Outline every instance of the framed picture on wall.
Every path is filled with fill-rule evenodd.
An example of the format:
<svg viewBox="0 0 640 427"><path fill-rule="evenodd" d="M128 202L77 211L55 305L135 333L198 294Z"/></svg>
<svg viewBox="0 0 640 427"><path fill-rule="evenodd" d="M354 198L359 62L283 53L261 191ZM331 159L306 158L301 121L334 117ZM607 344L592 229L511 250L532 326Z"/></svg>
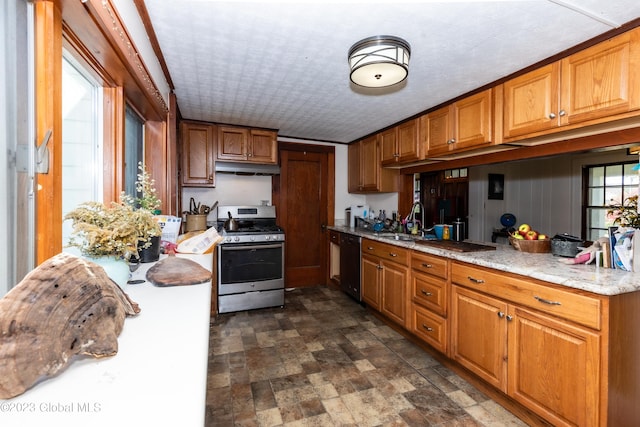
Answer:
<svg viewBox="0 0 640 427"><path fill-rule="evenodd" d="M493 200L503 200L504 196L504 174L488 174L488 199Z"/></svg>

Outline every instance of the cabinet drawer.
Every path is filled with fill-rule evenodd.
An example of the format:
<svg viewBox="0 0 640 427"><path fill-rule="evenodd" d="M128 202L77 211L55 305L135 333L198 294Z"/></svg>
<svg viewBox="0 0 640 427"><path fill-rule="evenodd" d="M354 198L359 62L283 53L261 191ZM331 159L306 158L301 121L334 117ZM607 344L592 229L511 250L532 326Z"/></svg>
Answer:
<svg viewBox="0 0 640 427"><path fill-rule="evenodd" d="M374 255L382 259L388 260L407 266L409 257L409 250L392 245L382 243L375 241L364 239L362 243L362 253L367 254Z"/></svg>
<svg viewBox="0 0 640 427"><path fill-rule="evenodd" d="M436 349L445 354L447 353L447 344L448 340L447 333L446 320L439 316L430 312L419 305L413 304L412 311L412 330L417 336Z"/></svg>
<svg viewBox="0 0 640 427"><path fill-rule="evenodd" d="M576 290L572 291L559 289L550 285L541 284L512 275L465 264L454 262L452 266L452 282L495 296L504 300L539 310L598 330L601 329L602 299L595 296L585 295Z"/></svg>
<svg viewBox="0 0 640 427"><path fill-rule="evenodd" d="M445 279L447 278L447 268L448 260L443 258L421 253L413 252L411 259L411 266L413 270L415 270L432 275Z"/></svg>
<svg viewBox="0 0 640 427"><path fill-rule="evenodd" d="M335 244L340 245L341 237L341 233L337 231L333 230L329 230L329 241Z"/></svg>
<svg viewBox="0 0 640 427"><path fill-rule="evenodd" d="M413 301L443 316L447 315L447 287L446 282L439 278L418 272L412 271L412 288Z"/></svg>

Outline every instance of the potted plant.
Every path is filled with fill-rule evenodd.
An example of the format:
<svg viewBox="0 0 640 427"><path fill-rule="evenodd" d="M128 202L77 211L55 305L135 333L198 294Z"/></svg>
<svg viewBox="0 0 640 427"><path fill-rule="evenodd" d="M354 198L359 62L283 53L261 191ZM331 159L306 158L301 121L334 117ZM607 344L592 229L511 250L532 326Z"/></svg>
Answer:
<svg viewBox="0 0 640 427"><path fill-rule="evenodd" d="M133 257L137 257L140 246L145 247L149 246L153 237L161 235L161 228L150 211L143 209L135 209L127 203L119 203L113 202L108 206L98 202L89 201L81 204L73 210L66 214L64 219L72 221L73 230L67 246L78 248L84 257L103 266L113 280L122 286L128 280L129 272L128 260Z"/></svg>
<svg viewBox="0 0 640 427"><path fill-rule="evenodd" d="M638 212L638 195L627 197L621 204L612 204L608 206L607 216L613 220L613 224L625 227L640 228L640 216Z"/></svg>
<svg viewBox="0 0 640 427"><path fill-rule="evenodd" d="M155 186L155 182L150 176L142 162L138 162L138 167L139 171L135 185L136 193L135 197L124 192L121 193L121 201L132 208L132 209L146 211L153 215L159 215L161 202L157 196ZM160 248L160 240L161 232L158 235L152 236L149 243L145 241L140 244L144 246L139 247L138 256L140 262L151 262L159 260Z"/></svg>

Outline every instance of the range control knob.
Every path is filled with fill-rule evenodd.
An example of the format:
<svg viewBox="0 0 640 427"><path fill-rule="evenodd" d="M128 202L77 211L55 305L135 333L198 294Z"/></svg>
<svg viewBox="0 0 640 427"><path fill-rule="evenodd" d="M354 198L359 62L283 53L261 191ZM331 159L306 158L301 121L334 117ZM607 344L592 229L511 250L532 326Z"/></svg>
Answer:
<svg viewBox="0 0 640 427"><path fill-rule="evenodd" d="M253 241L255 241L256 237L254 236L250 236L250 240Z"/></svg>
<svg viewBox="0 0 640 427"><path fill-rule="evenodd" d="M266 235L265 238L267 241L271 240L271 236L270 235Z"/></svg>
<svg viewBox="0 0 640 427"><path fill-rule="evenodd" d="M241 237L237 236L234 238L235 242L239 242L240 240L240 238Z"/></svg>

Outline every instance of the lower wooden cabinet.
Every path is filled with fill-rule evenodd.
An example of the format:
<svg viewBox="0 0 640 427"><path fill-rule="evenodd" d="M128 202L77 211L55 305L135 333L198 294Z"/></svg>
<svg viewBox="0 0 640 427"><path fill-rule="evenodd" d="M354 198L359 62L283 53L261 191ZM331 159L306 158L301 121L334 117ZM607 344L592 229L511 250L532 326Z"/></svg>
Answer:
<svg viewBox="0 0 640 427"><path fill-rule="evenodd" d="M408 295L409 283L408 255L409 251L395 246L369 240L363 238L362 247L362 275L361 286L362 298L365 303L384 314L390 319L404 327L409 328L408 308L410 303Z"/></svg>
<svg viewBox="0 0 640 427"><path fill-rule="evenodd" d="M582 326L567 318L575 318L571 299L584 298L600 301L597 297L579 295L506 275L500 275L478 267L455 263L452 268L451 347L452 358L487 382L499 389L556 426L599 426L604 396L601 392L603 374L601 341L603 332ZM520 285L533 291L519 293L544 307L549 306L556 310L552 315L526 307L505 297ZM585 323L598 324L604 314L599 310L591 320L584 318ZM482 288L482 292L467 288L467 284L475 289Z"/></svg>
<svg viewBox="0 0 640 427"><path fill-rule="evenodd" d="M560 286L525 277L367 239L362 239L362 299L366 304L449 358L553 426L604 426L640 425L640 345L640 292L606 296Z"/></svg>
<svg viewBox="0 0 640 427"><path fill-rule="evenodd" d="M599 426L600 388L602 384L601 367L601 334L582 327L519 307L509 307L508 330L508 395L536 412L556 426Z"/></svg>

